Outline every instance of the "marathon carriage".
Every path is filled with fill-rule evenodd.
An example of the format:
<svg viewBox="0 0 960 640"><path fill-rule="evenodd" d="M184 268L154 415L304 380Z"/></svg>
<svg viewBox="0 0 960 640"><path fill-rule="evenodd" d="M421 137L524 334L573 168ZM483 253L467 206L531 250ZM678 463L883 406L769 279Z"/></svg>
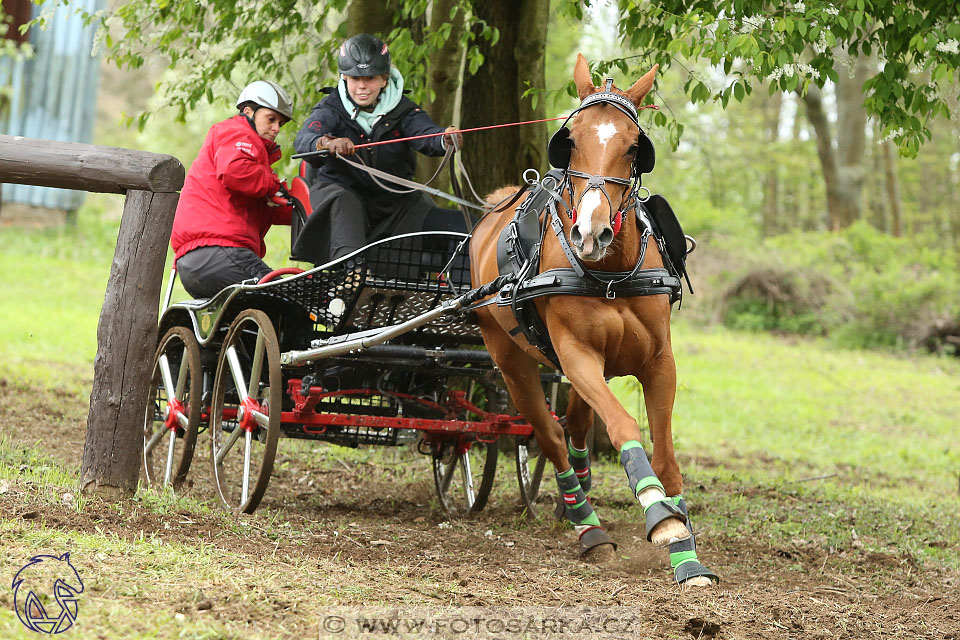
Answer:
<svg viewBox="0 0 960 640"><path fill-rule="evenodd" d="M517 416L506 414L507 395L496 383L495 368L467 306L480 295L469 291L469 264L462 247L467 235L447 232L423 232L380 240L340 260L308 270L280 269L256 282L228 286L213 298L169 304L171 280L159 326L160 339L154 362L153 396L147 403L144 433L144 470L149 485L179 485L186 479L199 433L210 432L214 486L223 505L238 512L253 513L264 496L282 437L324 441L344 446L417 444L417 450L431 457L437 495L443 508L453 514L483 509L492 487L502 438L512 438L523 505L534 514L545 458L537 454L530 425ZM560 374L544 373L544 385L555 393Z"/></svg>

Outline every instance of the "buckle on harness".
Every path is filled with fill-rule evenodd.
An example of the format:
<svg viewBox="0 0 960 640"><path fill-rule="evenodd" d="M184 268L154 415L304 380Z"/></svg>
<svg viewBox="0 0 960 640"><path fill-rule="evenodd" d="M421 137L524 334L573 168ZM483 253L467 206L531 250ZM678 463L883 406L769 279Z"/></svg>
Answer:
<svg viewBox="0 0 960 640"><path fill-rule="evenodd" d="M551 225L556 235L560 236L563 232L563 225L561 221L558 216L552 216Z"/></svg>
<svg viewBox="0 0 960 640"><path fill-rule="evenodd" d="M606 298L611 300L616 298L616 292L612 290L612 285L615 283L612 279L607 285L605 295Z"/></svg>

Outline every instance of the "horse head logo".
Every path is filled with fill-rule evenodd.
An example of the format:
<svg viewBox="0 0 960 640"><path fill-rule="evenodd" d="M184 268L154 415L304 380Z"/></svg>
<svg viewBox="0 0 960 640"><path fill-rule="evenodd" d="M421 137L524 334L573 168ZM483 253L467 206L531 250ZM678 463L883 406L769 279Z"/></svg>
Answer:
<svg viewBox="0 0 960 640"><path fill-rule="evenodd" d="M85 588L75 567L71 564L68 552L60 556L41 555L35 556L17 573L12 582L16 612L22 624L33 631L48 634L58 634L68 629L73 625L78 613L78 596Z"/></svg>

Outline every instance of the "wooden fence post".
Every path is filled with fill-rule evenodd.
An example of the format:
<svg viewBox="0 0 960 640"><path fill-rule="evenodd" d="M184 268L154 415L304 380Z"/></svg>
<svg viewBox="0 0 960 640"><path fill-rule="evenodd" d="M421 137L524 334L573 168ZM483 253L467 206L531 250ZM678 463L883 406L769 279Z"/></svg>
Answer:
<svg viewBox="0 0 960 640"><path fill-rule="evenodd" d="M137 486L142 455L144 414L151 377L152 358L157 342L158 310L163 268L174 216L185 173L182 164L172 156L125 149L0 135L0 183L15 183L113 193L127 193L114 259L98 327L98 344L81 475L82 488L103 493L132 492Z"/></svg>
<svg viewBox="0 0 960 640"><path fill-rule="evenodd" d="M179 194L130 190L127 194L117 245L98 327L98 345L81 474L81 485L84 490L110 494L115 488L129 493L136 490L142 456L144 412L150 389L152 361L157 342L158 306L162 284L162 273Z"/></svg>

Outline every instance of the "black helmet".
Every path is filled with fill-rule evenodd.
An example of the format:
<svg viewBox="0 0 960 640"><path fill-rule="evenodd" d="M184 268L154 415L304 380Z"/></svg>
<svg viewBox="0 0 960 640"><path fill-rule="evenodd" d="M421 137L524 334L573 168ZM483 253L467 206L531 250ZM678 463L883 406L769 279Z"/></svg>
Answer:
<svg viewBox="0 0 960 640"><path fill-rule="evenodd" d="M389 74L391 66L391 57L386 44L378 38L370 34L358 34L345 41L339 49L338 64L339 73L349 76L358 77L368 77Z"/></svg>

